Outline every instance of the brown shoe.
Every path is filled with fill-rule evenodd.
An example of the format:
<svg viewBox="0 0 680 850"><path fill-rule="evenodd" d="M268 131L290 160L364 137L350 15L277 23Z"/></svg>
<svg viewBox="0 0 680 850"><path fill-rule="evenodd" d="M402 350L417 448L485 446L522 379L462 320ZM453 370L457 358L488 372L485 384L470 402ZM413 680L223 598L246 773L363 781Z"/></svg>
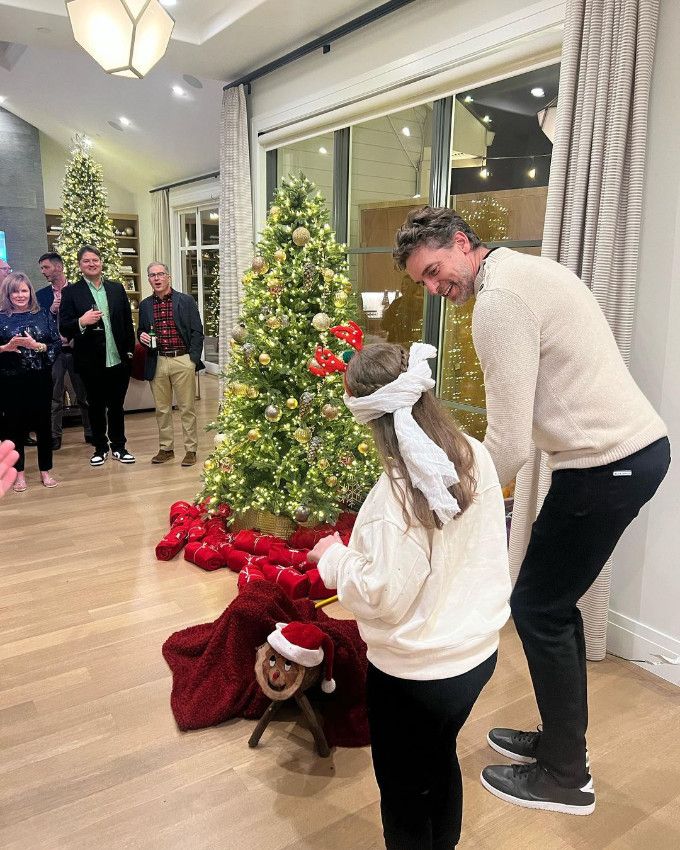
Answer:
<svg viewBox="0 0 680 850"><path fill-rule="evenodd" d="M195 465L197 460L196 452L187 451L181 463L181 467L187 467Z"/></svg>
<svg viewBox="0 0 680 850"><path fill-rule="evenodd" d="M155 464L161 464L174 459L174 451L170 450L166 450L160 449L156 455L152 457L151 462Z"/></svg>

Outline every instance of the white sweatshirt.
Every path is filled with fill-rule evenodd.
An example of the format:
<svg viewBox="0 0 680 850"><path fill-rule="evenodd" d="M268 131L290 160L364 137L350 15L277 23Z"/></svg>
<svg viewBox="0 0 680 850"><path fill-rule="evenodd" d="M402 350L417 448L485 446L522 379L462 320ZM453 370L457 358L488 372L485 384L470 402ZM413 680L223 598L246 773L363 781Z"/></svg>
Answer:
<svg viewBox="0 0 680 850"><path fill-rule="evenodd" d="M387 475L383 473L360 509L348 547L336 543L324 552L317 567L326 586L337 588L340 602L356 617L361 635L368 647L368 659L380 670L395 677L414 680L431 680L453 677L469 671L492 655L498 645L498 631L508 619L510 590L504 506L498 478L489 453L477 440L469 437L476 463L477 495L468 510L440 530L414 525L407 531L398 500L393 493Z"/></svg>

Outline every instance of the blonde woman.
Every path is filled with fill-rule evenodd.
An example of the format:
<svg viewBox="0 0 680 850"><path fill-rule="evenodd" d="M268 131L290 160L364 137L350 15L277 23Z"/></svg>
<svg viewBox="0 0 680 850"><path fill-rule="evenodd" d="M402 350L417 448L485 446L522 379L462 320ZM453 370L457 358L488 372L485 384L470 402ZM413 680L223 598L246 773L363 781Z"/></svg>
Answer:
<svg viewBox="0 0 680 850"><path fill-rule="evenodd" d="M321 540L310 553L326 586L337 587L340 602L354 614L368 651L367 699L374 769L381 794L381 811L386 847L390 850L431 850L455 847L460 837L462 813L462 781L456 753L456 737L496 665L499 630L508 618L510 589L503 498L495 469L489 454L479 442L461 433L431 393L434 383L427 360L437 355L435 347L415 342L408 351L400 345L372 344L353 356L345 374L345 403L358 422L369 423L385 470L359 512L348 547L335 535Z"/></svg>
<svg viewBox="0 0 680 850"><path fill-rule="evenodd" d="M54 317L40 308L32 285L28 277L20 272L13 272L6 277L0 287L0 397L2 401L2 435L14 443L19 454L16 464L17 476L13 486L15 492L25 491L27 487L24 471L24 434L35 429L38 445L38 465L43 486L50 488L58 484L50 474L52 466L51 408L52 384L51 369L60 348L60 340Z"/></svg>

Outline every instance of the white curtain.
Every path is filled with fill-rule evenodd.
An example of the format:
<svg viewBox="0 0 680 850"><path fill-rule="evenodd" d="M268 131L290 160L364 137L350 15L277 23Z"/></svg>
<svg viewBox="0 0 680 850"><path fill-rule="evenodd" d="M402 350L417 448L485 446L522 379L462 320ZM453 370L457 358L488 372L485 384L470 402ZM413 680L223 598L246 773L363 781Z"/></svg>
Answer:
<svg viewBox="0 0 680 850"><path fill-rule="evenodd" d="M170 225L169 194L169 190L161 189L152 194L153 205L152 214L153 242L153 260L165 264L169 269L171 266Z"/></svg>
<svg viewBox="0 0 680 850"><path fill-rule="evenodd" d="M634 319L649 97L658 14L658 0L568 0L557 112L556 136L553 151L542 253L574 271L595 294L609 322L625 361L629 362ZM551 482L544 456L537 453L518 475L510 545L511 570L516 577L526 550L532 525ZM605 656L611 561L581 602L588 658L599 661Z"/></svg>
<svg viewBox="0 0 680 850"><path fill-rule="evenodd" d="M253 229L247 108L244 87L242 85L224 90L223 97L220 138L220 297L219 348L219 365L222 370L228 361L230 332L238 320L241 297L241 276L251 263L253 248Z"/></svg>

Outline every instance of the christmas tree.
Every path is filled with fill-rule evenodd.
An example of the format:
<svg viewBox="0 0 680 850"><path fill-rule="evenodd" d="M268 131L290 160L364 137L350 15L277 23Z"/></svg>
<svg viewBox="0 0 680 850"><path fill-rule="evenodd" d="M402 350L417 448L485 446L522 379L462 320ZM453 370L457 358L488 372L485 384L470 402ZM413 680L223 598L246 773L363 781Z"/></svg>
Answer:
<svg viewBox="0 0 680 850"><path fill-rule="evenodd" d="M356 424L342 403L343 387L341 374L319 379L308 370L318 343L341 354L344 346L328 332L330 327L347 323L355 308L344 248L336 242L330 227L323 198L303 176L285 179L275 198L252 265L243 278L244 293L241 320L231 333L231 360L226 370L224 398L215 427L219 431L216 448L204 465L204 488L200 498L208 498L212 507L227 502L237 514L252 508L305 523L334 521L344 506L358 508L380 473L380 467L367 430Z"/></svg>
<svg viewBox="0 0 680 850"><path fill-rule="evenodd" d="M219 287L220 269L219 258L217 252L215 252L216 261L209 278L204 298L204 328L206 336L219 337L220 295Z"/></svg>
<svg viewBox="0 0 680 850"><path fill-rule="evenodd" d="M93 158L85 139L81 136L76 136L69 161L67 165L62 190L62 231L54 248L64 259L64 271L68 280L75 281L81 276L77 261L77 252L83 244L90 244L101 252L104 276L109 279L120 280L120 261L112 222L108 214L107 191L103 184L102 168Z"/></svg>

